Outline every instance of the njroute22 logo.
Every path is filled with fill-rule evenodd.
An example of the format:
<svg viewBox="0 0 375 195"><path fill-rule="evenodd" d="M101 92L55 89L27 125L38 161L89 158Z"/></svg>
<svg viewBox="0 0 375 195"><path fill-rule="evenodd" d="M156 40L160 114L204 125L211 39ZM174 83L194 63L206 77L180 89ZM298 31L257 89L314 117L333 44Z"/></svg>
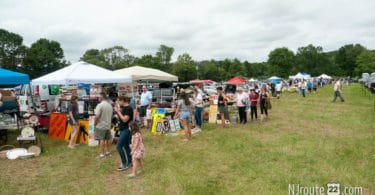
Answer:
<svg viewBox="0 0 375 195"><path fill-rule="evenodd" d="M327 183L327 185L325 186L321 186L317 185L313 186L305 186L298 184L289 184L288 189L288 194L291 195L362 195L362 187L353 187L341 186L340 183Z"/></svg>

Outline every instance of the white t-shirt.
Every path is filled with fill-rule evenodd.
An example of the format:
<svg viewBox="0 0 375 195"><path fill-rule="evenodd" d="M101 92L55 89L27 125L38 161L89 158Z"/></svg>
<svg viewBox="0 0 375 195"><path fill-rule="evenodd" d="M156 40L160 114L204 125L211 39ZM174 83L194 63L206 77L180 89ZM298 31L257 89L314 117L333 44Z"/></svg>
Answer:
<svg viewBox="0 0 375 195"><path fill-rule="evenodd" d="M203 107L203 97L201 93L198 93L194 100L194 105L197 107Z"/></svg>
<svg viewBox="0 0 375 195"><path fill-rule="evenodd" d="M148 106L150 101L151 101L152 97L152 95L150 91L144 92L146 93L142 92L141 96L141 101L140 99L141 106Z"/></svg>
<svg viewBox="0 0 375 195"><path fill-rule="evenodd" d="M249 97L250 96L246 93L244 92L240 93L242 94L236 93L237 105L238 107L242 107L246 106L245 101L247 104Z"/></svg>
<svg viewBox="0 0 375 195"><path fill-rule="evenodd" d="M276 91L281 91L282 85L283 84L279 83L278 84L277 83L275 87Z"/></svg>

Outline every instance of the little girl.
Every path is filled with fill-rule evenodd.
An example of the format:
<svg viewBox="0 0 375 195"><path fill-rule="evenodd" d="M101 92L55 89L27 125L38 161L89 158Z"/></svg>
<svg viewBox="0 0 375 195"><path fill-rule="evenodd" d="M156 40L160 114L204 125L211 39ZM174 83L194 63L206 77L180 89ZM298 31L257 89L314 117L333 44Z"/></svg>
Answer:
<svg viewBox="0 0 375 195"><path fill-rule="evenodd" d="M129 125L131 131L132 137L132 148L131 152L133 165L132 172L132 174L129 174L128 177L130 179L135 178L137 174L136 172L137 166L140 166L142 173L144 170L144 168L142 158L144 154L145 151L141 135L139 128L136 123L132 122Z"/></svg>

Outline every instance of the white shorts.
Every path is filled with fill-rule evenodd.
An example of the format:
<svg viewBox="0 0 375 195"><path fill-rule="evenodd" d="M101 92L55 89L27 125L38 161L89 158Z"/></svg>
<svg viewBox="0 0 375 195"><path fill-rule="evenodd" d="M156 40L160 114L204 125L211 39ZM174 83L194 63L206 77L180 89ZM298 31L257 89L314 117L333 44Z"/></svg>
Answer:
<svg viewBox="0 0 375 195"><path fill-rule="evenodd" d="M151 109L147 109L146 114L146 118L147 120L151 120L152 118L151 113Z"/></svg>

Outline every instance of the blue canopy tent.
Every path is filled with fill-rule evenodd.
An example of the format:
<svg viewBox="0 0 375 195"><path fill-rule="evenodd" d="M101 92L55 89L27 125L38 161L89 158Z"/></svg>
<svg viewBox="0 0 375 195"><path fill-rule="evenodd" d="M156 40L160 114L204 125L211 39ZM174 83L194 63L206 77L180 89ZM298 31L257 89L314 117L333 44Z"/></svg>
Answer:
<svg viewBox="0 0 375 195"><path fill-rule="evenodd" d="M26 74L21 73L1 68L0 69L0 85L13 85L28 84L30 83L29 76Z"/></svg>
<svg viewBox="0 0 375 195"><path fill-rule="evenodd" d="M282 78L275 76L273 76L267 79L272 83L276 83L275 84L279 82L280 81L282 81Z"/></svg>

